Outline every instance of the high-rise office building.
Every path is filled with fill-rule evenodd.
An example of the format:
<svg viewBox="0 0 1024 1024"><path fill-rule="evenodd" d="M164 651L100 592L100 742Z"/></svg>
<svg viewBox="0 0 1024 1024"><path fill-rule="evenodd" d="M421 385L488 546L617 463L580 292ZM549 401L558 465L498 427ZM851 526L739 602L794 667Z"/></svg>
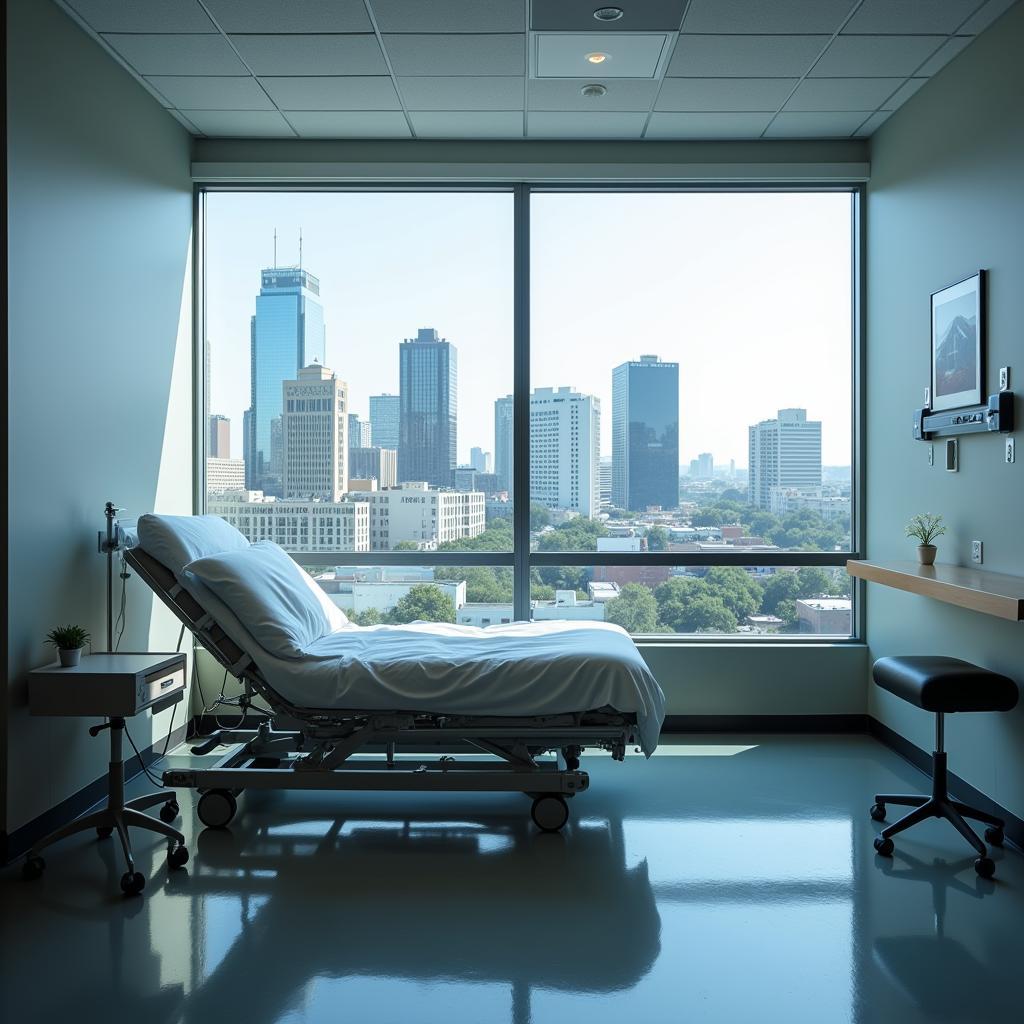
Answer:
<svg viewBox="0 0 1024 1024"><path fill-rule="evenodd" d="M215 413L207 418L208 427L207 458L230 459L230 418Z"/></svg>
<svg viewBox="0 0 1024 1024"><path fill-rule="evenodd" d="M382 489L395 487L397 483L397 452L393 449L375 447L353 447L349 449L349 480L362 480L377 479L378 487Z"/></svg>
<svg viewBox="0 0 1024 1024"><path fill-rule="evenodd" d="M551 508L570 509L588 517L596 516L600 508L600 401L598 397L579 393L570 387L534 389L530 398L530 499Z"/></svg>
<svg viewBox="0 0 1024 1024"><path fill-rule="evenodd" d="M348 489L348 448L347 385L328 369L317 363L299 370L296 379L284 381L282 387L281 448L283 495L286 499L317 498L337 502Z"/></svg>
<svg viewBox="0 0 1024 1024"><path fill-rule="evenodd" d="M398 451L398 472L400 481L425 481L435 486L450 487L456 462L457 434L457 351L454 345L441 338L433 328L420 328L415 338L404 340L399 347L400 407L400 441Z"/></svg>
<svg viewBox="0 0 1024 1024"><path fill-rule="evenodd" d="M679 502L679 363L664 362L654 355L642 355L639 360L624 363L613 369L612 420L612 504L620 508L643 511L650 507L676 508Z"/></svg>
<svg viewBox="0 0 1024 1024"><path fill-rule="evenodd" d="M495 411L494 470L497 477L499 490L508 492L510 499L513 495L513 412L514 404L512 394L495 400Z"/></svg>
<svg viewBox="0 0 1024 1024"><path fill-rule="evenodd" d="M368 448L372 446L372 428L369 420L360 420L358 415L349 413L348 418L348 433L350 448Z"/></svg>
<svg viewBox="0 0 1024 1024"><path fill-rule="evenodd" d="M713 453L700 453L696 461L696 476L700 479L712 479L714 475Z"/></svg>
<svg viewBox="0 0 1024 1024"><path fill-rule="evenodd" d="M599 466L599 476L600 500L602 508L606 508L611 506L612 483L612 460L611 456L601 456Z"/></svg>
<svg viewBox="0 0 1024 1024"><path fill-rule="evenodd" d="M373 444L380 448L398 449L400 437L400 399L398 395L383 394L369 396L369 419Z"/></svg>
<svg viewBox="0 0 1024 1024"><path fill-rule="evenodd" d="M479 447L472 447L470 451L470 464L477 472L488 474L492 472L492 460L491 453L483 450Z"/></svg>
<svg viewBox="0 0 1024 1024"><path fill-rule="evenodd" d="M287 380L294 380L300 368L324 362L325 340L323 313L319 300L319 279L298 267L262 269L260 292L256 299L256 311L250 322L251 357L251 395L248 430L244 445L247 483L250 488L262 490L269 495L280 495L282 491L278 452L272 452L273 423L282 413L282 385Z"/></svg>
<svg viewBox="0 0 1024 1024"><path fill-rule="evenodd" d="M800 491L820 490L822 481L821 446L821 421L808 421L805 408L780 409L776 419L763 421L749 427L748 502L767 511L771 506L772 488L790 488Z"/></svg>

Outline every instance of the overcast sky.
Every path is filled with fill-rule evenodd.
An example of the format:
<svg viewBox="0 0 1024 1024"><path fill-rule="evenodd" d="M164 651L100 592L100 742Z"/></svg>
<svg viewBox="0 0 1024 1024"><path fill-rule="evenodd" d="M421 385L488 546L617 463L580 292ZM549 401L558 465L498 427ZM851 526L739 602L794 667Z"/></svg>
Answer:
<svg viewBox="0 0 1024 1024"><path fill-rule="evenodd" d="M850 463L850 195L841 193L777 194L548 194L533 196L531 229L532 385L573 387L599 396L602 403L602 455L611 451L611 376L614 365L649 352L680 363L680 462L710 450L718 463L747 464L747 426L792 405L807 408L809 417L823 421L823 462L836 466ZM267 193L210 193L207 200L207 334L212 350L211 410L232 418L232 455L241 457L241 416L249 401L249 327L261 269L274 263L273 232L278 232L277 264L297 263L299 229L303 237L303 266L320 279L326 327L326 362L349 385L352 410L366 418L369 394L398 391L398 345L421 327L434 327L459 349L458 460L467 462L471 445L493 451L493 399L512 390L512 202L510 194Z"/></svg>

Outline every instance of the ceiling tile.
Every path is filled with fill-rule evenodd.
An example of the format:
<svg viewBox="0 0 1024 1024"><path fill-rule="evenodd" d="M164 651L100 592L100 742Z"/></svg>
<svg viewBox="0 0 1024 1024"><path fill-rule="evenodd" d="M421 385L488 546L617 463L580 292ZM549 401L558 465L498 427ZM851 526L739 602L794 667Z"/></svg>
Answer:
<svg viewBox="0 0 1024 1024"><path fill-rule="evenodd" d="M951 34L978 8L979 0L886 0L865 0L844 29L844 33L889 34Z"/></svg>
<svg viewBox="0 0 1024 1024"><path fill-rule="evenodd" d="M672 78L664 81L655 109L659 111L701 112L740 111L776 111L789 95L799 79L793 78Z"/></svg>
<svg viewBox="0 0 1024 1024"><path fill-rule="evenodd" d="M958 31L962 34L977 34L984 30L1012 6L1017 0L987 0L978 10Z"/></svg>
<svg viewBox="0 0 1024 1024"><path fill-rule="evenodd" d="M295 134L278 111L215 111L186 109L181 112L204 134L213 137L285 137L294 138Z"/></svg>
<svg viewBox="0 0 1024 1024"><path fill-rule="evenodd" d="M531 27L534 31L609 32L661 31L674 32L678 29L686 6L685 0L634 0L622 6L623 16L616 21L604 22L594 19L594 11L602 4L593 0L531 0Z"/></svg>
<svg viewBox="0 0 1024 1024"><path fill-rule="evenodd" d="M944 40L942 36L931 35L925 36L896 35L892 36L843 36L835 39L810 73L812 77L905 77L914 73L925 60L934 53Z"/></svg>
<svg viewBox="0 0 1024 1024"><path fill-rule="evenodd" d="M193 34L103 34L102 39L118 53L141 75L204 75L211 76L248 75L248 71L222 36Z"/></svg>
<svg viewBox="0 0 1024 1024"><path fill-rule="evenodd" d="M490 76L524 75L525 71L525 36L518 34L413 35L385 35L384 42L396 76Z"/></svg>
<svg viewBox="0 0 1024 1024"><path fill-rule="evenodd" d="M667 73L671 77L802 77L828 43L830 37L821 35L681 35L678 40Z"/></svg>
<svg viewBox="0 0 1024 1024"><path fill-rule="evenodd" d="M278 107L286 110L334 111L351 110L364 111L400 109L401 104L391 79L387 76L264 77L259 80Z"/></svg>
<svg viewBox="0 0 1024 1024"><path fill-rule="evenodd" d="M890 96L880 105L880 109L889 112L896 110L921 88L929 79L921 77L908 79L894 94Z"/></svg>
<svg viewBox="0 0 1024 1024"><path fill-rule="evenodd" d="M743 139L758 138L771 120L772 113L696 112L656 112L652 116L644 137L650 139Z"/></svg>
<svg viewBox="0 0 1024 1024"><path fill-rule="evenodd" d="M855 133L855 137L866 137L871 135L886 120L891 116L891 111L880 111L873 114L860 126Z"/></svg>
<svg viewBox="0 0 1024 1024"><path fill-rule="evenodd" d="M521 138L523 134L523 115L521 111L498 111L494 112L474 111L411 111L410 115L417 137L432 138Z"/></svg>
<svg viewBox="0 0 1024 1024"><path fill-rule="evenodd" d="M799 86L784 108L789 111L842 111L876 109L894 91L902 85L903 78L833 78L827 79L806 79Z"/></svg>
<svg viewBox="0 0 1024 1024"><path fill-rule="evenodd" d="M970 36L956 36L947 40L915 73L920 76L929 77L935 74L951 61L964 49L970 44L974 37Z"/></svg>
<svg viewBox="0 0 1024 1024"><path fill-rule="evenodd" d="M285 111L286 116L303 138L407 138L411 136L405 116L399 111Z"/></svg>
<svg viewBox="0 0 1024 1024"><path fill-rule="evenodd" d="M222 110L227 107L233 110L272 110L275 106L253 78L244 77L151 76L146 80L169 100L171 105L182 109L205 110Z"/></svg>
<svg viewBox="0 0 1024 1024"><path fill-rule="evenodd" d="M854 111L852 112L783 112L778 114L765 133L765 137L798 138L823 137L834 138L849 137L873 111Z"/></svg>
<svg viewBox="0 0 1024 1024"><path fill-rule="evenodd" d="M525 8L523 3L504 0L372 0L371 6L381 33L521 33L525 31Z"/></svg>
<svg viewBox="0 0 1024 1024"><path fill-rule="evenodd" d="M227 33L326 33L335 32L364 33L374 31L362 0L303 0L299 3L294 2L284 3L279 0L203 0L221 29Z"/></svg>
<svg viewBox="0 0 1024 1024"><path fill-rule="evenodd" d="M647 116L646 112L606 112L594 113L531 111L527 116L527 133L530 137L553 138L580 138L597 139L620 138L640 138Z"/></svg>
<svg viewBox="0 0 1024 1024"><path fill-rule="evenodd" d="M168 109L168 113L184 127L190 134L194 135L201 134L196 126L186 118L182 112L174 109Z"/></svg>
<svg viewBox="0 0 1024 1024"><path fill-rule="evenodd" d="M363 75L387 75L387 68L374 35L319 35L297 34L293 35L231 35L231 41L257 76Z"/></svg>
<svg viewBox="0 0 1024 1024"><path fill-rule="evenodd" d="M522 77L503 76L485 77L464 76L444 77L416 76L398 79L404 102L408 109L421 111L442 110L472 111L477 110L514 111L523 109L524 93L524 81Z"/></svg>
<svg viewBox="0 0 1024 1024"><path fill-rule="evenodd" d="M68 6L77 13L97 33L111 32L138 33L215 33L216 29L197 0L163 0L159 3L143 3L138 0L65 0Z"/></svg>
<svg viewBox="0 0 1024 1024"><path fill-rule="evenodd" d="M603 78L655 78L666 54L669 38L665 33L632 33L619 35L544 33L536 35L536 73L539 78L578 78L594 72ZM596 51L603 53L606 59L597 65L588 62L587 55Z"/></svg>
<svg viewBox="0 0 1024 1024"><path fill-rule="evenodd" d="M834 33L855 4L855 0L692 0L683 25L683 32L758 34Z"/></svg>
<svg viewBox="0 0 1024 1024"><path fill-rule="evenodd" d="M602 97L587 97L580 94L583 86L593 83L595 79L546 79L529 81L528 90L528 105L531 110L602 112L609 111L648 111L656 95L659 83L655 81L619 80L596 81L606 86L608 92Z"/></svg>

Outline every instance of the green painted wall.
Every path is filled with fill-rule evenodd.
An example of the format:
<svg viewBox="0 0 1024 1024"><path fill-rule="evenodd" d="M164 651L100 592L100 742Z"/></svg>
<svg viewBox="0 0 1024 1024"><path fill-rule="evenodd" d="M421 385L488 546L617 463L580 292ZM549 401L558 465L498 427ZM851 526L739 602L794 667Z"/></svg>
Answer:
<svg viewBox="0 0 1024 1024"><path fill-rule="evenodd" d="M1023 576L1024 457L1007 466L1000 437L984 436L961 438L961 471L953 475L943 470L937 445L935 467L928 466L926 444L911 440L911 411L920 405L929 374L929 294L984 267L989 271L987 391L997 390L999 366L1012 365L1016 389L1024 390L1022 299L1024 262L1024 4L1018 3L894 115L873 139L867 209L867 556L875 560L914 558L913 543L903 537L903 524L919 510L943 513L950 530L940 541L938 561L968 565L972 538L985 544L985 568ZM1024 685L1024 627L885 588L868 586L867 635L872 657L902 653L937 653L963 658L1010 675ZM1024 706L1007 715L952 715L946 726L951 769L1018 815L1024 815ZM869 686L870 713L927 751L932 747L933 717Z"/></svg>
<svg viewBox="0 0 1024 1024"><path fill-rule="evenodd" d="M101 646L104 638L104 563L95 545L108 498L132 511L191 512L191 230L190 137L153 99L54 4L40 0L13 0L7 6L7 34L9 371L8 638L3 765L7 774L0 828L16 829L106 773L107 740L89 738L82 720L30 718L27 709L26 672L53 659L41 640L53 625L71 621L86 625ZM177 634L171 617L132 582L122 650L173 650ZM131 725L136 742L145 745L167 733L169 711L155 721L146 715Z"/></svg>

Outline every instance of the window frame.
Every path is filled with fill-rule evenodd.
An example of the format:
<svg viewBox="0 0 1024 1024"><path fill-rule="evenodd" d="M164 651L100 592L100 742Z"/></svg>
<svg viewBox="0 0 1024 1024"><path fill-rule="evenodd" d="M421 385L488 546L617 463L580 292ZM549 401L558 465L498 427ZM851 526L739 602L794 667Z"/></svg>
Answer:
<svg viewBox="0 0 1024 1024"><path fill-rule="evenodd" d="M544 566L725 566L844 567L849 559L860 559L864 546L864 353L866 186L863 182L647 182L634 180L611 183L581 180L570 181L432 182L381 181L344 183L299 181L195 181L193 187L193 507L196 514L205 513L207 441L205 379L205 296L206 196L220 192L498 192L512 194L513 207L513 491L517 496L530 493L530 198L535 193L765 193L824 192L849 194L851 198L851 451L851 517L850 550L835 552L702 553L698 552L542 552L530 550L530 501L514 501L512 552L454 551L344 552L346 564L374 566L512 566L514 616L518 621L530 618L531 569ZM796 634L638 634L635 638L640 645L719 644L781 644L862 643L864 630L864 586L858 582L853 588L853 615L849 637ZM336 565L337 553L289 552L294 559L309 567Z"/></svg>

